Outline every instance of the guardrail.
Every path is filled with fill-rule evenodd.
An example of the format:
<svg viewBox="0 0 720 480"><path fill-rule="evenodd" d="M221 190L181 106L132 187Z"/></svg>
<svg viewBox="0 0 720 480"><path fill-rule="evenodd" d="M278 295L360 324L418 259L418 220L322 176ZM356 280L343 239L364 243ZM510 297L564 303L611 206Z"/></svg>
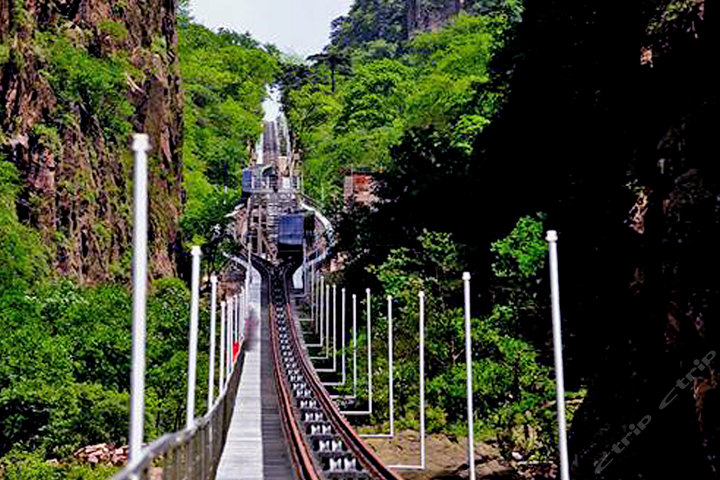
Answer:
<svg viewBox="0 0 720 480"><path fill-rule="evenodd" d="M203 417L197 420L192 428L162 436L144 448L139 458L109 480L183 480L187 479L214 480L226 440L234 408L234 403L242 371L244 352L242 345L235 366L225 389L221 393L212 409Z"/></svg>

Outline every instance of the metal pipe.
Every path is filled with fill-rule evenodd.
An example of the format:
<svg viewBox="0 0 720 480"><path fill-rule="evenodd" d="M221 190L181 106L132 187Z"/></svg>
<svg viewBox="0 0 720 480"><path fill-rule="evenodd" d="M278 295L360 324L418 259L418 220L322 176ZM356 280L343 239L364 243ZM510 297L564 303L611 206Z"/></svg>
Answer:
<svg viewBox="0 0 720 480"><path fill-rule="evenodd" d="M325 289L325 324L326 332L325 330L326 348L326 356L329 356L330 348L330 286L326 284Z"/></svg>
<svg viewBox="0 0 720 480"><path fill-rule="evenodd" d="M419 332L420 336L419 349L420 409L419 413L420 429L420 465L390 465L391 468L409 470L424 470L426 465L426 449L425 426L425 350L425 335L424 331L425 321L425 294L421 291L419 294Z"/></svg>
<svg viewBox="0 0 720 480"><path fill-rule="evenodd" d="M321 373L333 373L337 372L337 285L333 284L332 287L332 317L333 326L332 330L333 334L332 343L333 344L332 351L332 368L316 368L316 372ZM339 385L339 382L323 382L323 384L328 386L333 385ZM328 349L330 344L328 336ZM329 311L327 315L329 323ZM330 331L328 323L328 335Z"/></svg>
<svg viewBox="0 0 720 480"><path fill-rule="evenodd" d="M371 315L371 291L368 287L366 290L366 306L367 328L367 341L368 357L367 361L368 365L368 378L369 400L369 412L371 415L373 411L372 368L372 354Z"/></svg>
<svg viewBox="0 0 720 480"><path fill-rule="evenodd" d="M215 359L216 337L216 318L217 296L217 286L218 280L216 275L212 274L210 278L211 286L211 297L210 320L210 345L209 358L208 381L208 395L207 408L209 412L212 407L214 394L214 375Z"/></svg>
<svg viewBox="0 0 720 480"><path fill-rule="evenodd" d="M357 301L357 295L353 293L352 297L353 319L353 396L356 397L357 395Z"/></svg>
<svg viewBox="0 0 720 480"><path fill-rule="evenodd" d="M188 365L188 378L187 399L186 422L186 428L190 429L194 425L196 376L199 311L200 266L200 258L202 254L201 250L199 246L194 246L191 251L192 259L191 302L189 342Z"/></svg>
<svg viewBox="0 0 720 480"><path fill-rule="evenodd" d="M144 437L145 383L145 373L146 361L145 354L146 332L147 263L147 214L148 210L147 165L147 153L150 149L148 134L135 134L132 148L135 156L134 175L134 198L133 259L133 309L132 342L131 401L129 436L129 462L139 461Z"/></svg>
<svg viewBox="0 0 720 480"><path fill-rule="evenodd" d="M554 358L556 374L556 393L560 462L561 480L569 480L569 464L567 443L564 380L564 370L563 366L560 299L558 256L557 247L558 235L556 231L552 230L547 232L546 240L549 244L551 288Z"/></svg>
<svg viewBox="0 0 720 480"><path fill-rule="evenodd" d="M342 340L341 345L342 349L341 354L341 381L337 382L322 382L326 386L338 386L346 384L346 308L346 289L342 287L341 292L341 338ZM319 372L323 370L315 370Z"/></svg>
<svg viewBox="0 0 720 480"><path fill-rule="evenodd" d="M342 287L342 297L341 306L342 310L341 319L342 333L341 331L342 344L341 342L342 350L341 364L342 378L342 384L345 385L346 381L346 289Z"/></svg>
<svg viewBox="0 0 720 480"><path fill-rule="evenodd" d="M233 348L234 357L233 358L233 363L236 359L235 350L235 344L239 343L240 337L240 295L235 293L235 336Z"/></svg>
<svg viewBox="0 0 720 480"><path fill-rule="evenodd" d="M471 326L470 281L471 277L469 272L463 273L464 289L465 321L466 379L466 384L468 427L468 460L470 480L475 480L476 476L475 468L474 447L474 426L473 422L474 418L473 403L473 382L472 349Z"/></svg>
<svg viewBox="0 0 720 480"><path fill-rule="evenodd" d="M316 322L316 333L320 333L320 341L322 346L324 343L324 332L323 328L324 322L324 276L321 275L319 282L319 290L318 294L319 300L319 311L320 315L319 322Z"/></svg>
<svg viewBox="0 0 720 480"><path fill-rule="evenodd" d="M317 290L317 295L318 303L315 309L316 313L315 322L315 333L320 335L319 343L305 344L309 347L320 347L320 353L316 356L311 356L310 360L327 359L327 354L324 350L324 276L320 275L318 282L319 286Z"/></svg>
<svg viewBox="0 0 720 480"><path fill-rule="evenodd" d="M425 469L426 465L426 423L425 400L425 294L422 290L419 294L419 319L420 341L420 428L421 450L421 469Z"/></svg>
<svg viewBox="0 0 720 480"><path fill-rule="evenodd" d="M226 351L226 378L228 382L232 371L232 323L233 301L232 297L227 299L227 321L226 344L227 342Z"/></svg>
<svg viewBox="0 0 720 480"><path fill-rule="evenodd" d="M389 433L385 434L362 434L361 437L366 438L394 438L394 370L393 366L394 362L393 341L393 321L392 300L392 296L388 295L387 298L388 335L388 381L389 403Z"/></svg>
<svg viewBox="0 0 720 480"><path fill-rule="evenodd" d="M390 427L390 436L394 438L394 366L393 331L393 309L392 296L388 295L387 297L388 311L388 352L389 372L388 370L389 378L389 405Z"/></svg>
<svg viewBox="0 0 720 480"><path fill-rule="evenodd" d="M333 328L333 370L337 371L337 285L334 283L332 287L333 293L332 301L333 305L333 312L332 316Z"/></svg>
<svg viewBox="0 0 720 480"><path fill-rule="evenodd" d="M225 388L226 353L226 351L226 302L224 300L220 302L221 307L220 310L221 314L220 327L221 328L220 335L220 350L219 373L219 385L221 389Z"/></svg>
<svg viewBox="0 0 720 480"><path fill-rule="evenodd" d="M312 325L315 326L315 306L316 308L315 299L315 290L316 292L315 283L315 273L314 262L311 262L310 266L311 272L310 286L311 286L310 298L311 298L310 304L311 308L311 317Z"/></svg>
<svg viewBox="0 0 720 480"><path fill-rule="evenodd" d="M368 394L368 409L361 411L340 411L347 416L371 415L373 410L373 400L372 377L372 341L371 318L371 291L368 287L366 290L366 323L367 359L367 372Z"/></svg>
<svg viewBox="0 0 720 480"><path fill-rule="evenodd" d="M239 317L240 325L240 338L245 339L246 323L246 319L247 319L245 311L245 300L246 294L244 290L241 291L239 299L240 311Z"/></svg>

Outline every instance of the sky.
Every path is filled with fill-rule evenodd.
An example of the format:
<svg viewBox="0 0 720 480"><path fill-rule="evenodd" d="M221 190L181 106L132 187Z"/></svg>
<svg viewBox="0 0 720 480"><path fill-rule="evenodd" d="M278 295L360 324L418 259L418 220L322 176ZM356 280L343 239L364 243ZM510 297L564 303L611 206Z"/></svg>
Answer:
<svg viewBox="0 0 720 480"><path fill-rule="evenodd" d="M262 43L273 43L285 53L295 53L304 57L321 51L329 42L330 25L331 21L349 11L352 0L191 0L192 14L196 21L210 28L215 29L222 27L241 32L249 32Z"/></svg>

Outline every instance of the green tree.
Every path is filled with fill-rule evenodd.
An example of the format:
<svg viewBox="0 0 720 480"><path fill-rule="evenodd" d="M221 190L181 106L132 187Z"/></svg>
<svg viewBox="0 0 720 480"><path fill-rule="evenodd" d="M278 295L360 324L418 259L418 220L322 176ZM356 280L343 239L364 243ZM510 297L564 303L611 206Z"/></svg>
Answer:
<svg viewBox="0 0 720 480"><path fill-rule="evenodd" d="M335 94L336 88L336 74L339 72L347 72L350 64L350 58L336 49L331 47L329 47L322 53L309 56L308 60L315 63L317 65L326 65L330 71L331 77L331 91Z"/></svg>

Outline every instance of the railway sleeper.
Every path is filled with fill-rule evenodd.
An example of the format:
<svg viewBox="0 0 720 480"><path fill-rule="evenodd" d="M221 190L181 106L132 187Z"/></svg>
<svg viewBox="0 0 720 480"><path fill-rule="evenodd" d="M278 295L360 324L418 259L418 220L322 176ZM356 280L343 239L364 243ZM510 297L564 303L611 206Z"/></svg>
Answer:
<svg viewBox="0 0 720 480"><path fill-rule="evenodd" d="M303 414L302 418L303 422L307 423L312 422L326 422L325 416L323 412L318 410L310 411L305 410L301 413Z"/></svg>

